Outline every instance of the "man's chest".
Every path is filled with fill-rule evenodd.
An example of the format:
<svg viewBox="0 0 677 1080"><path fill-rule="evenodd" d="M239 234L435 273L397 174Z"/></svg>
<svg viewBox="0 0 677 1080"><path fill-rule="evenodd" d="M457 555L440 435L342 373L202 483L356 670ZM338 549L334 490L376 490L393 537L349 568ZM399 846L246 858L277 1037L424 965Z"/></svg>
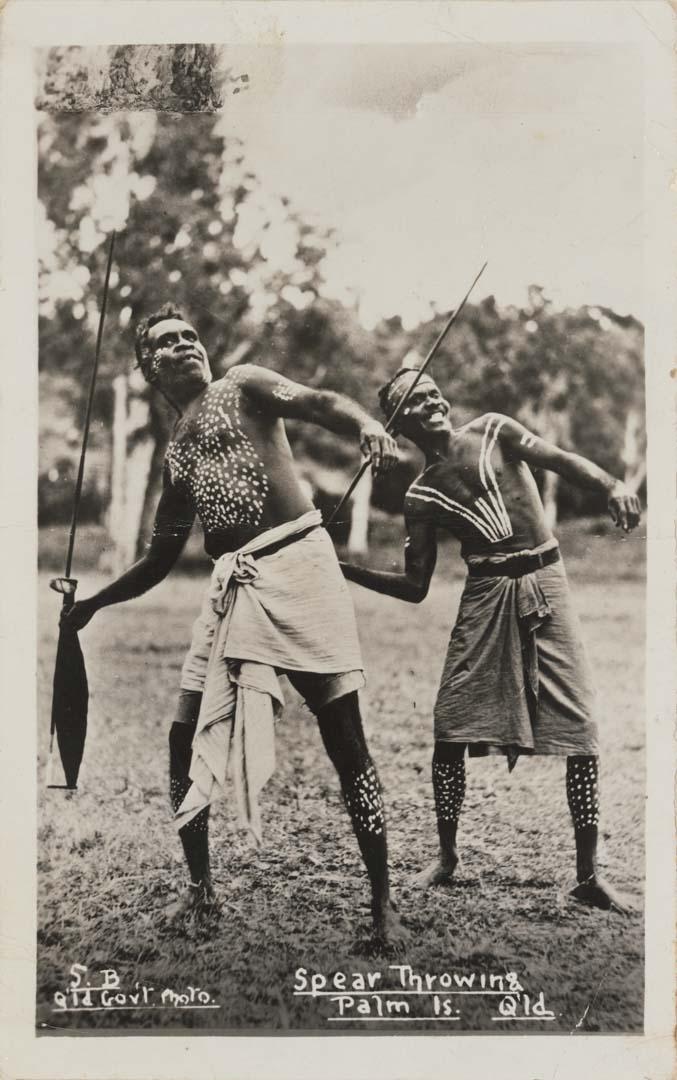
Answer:
<svg viewBox="0 0 677 1080"><path fill-rule="evenodd" d="M259 518L269 486L265 466L242 419L239 406L239 396L236 391L211 395L194 414L185 417L167 449L166 460L172 482L188 490L204 523L212 528L237 525L253 516Z"/></svg>
<svg viewBox="0 0 677 1080"><path fill-rule="evenodd" d="M456 534L464 535L470 528L493 544L511 537L513 531L504 491L505 483L504 478L505 466L495 437L490 428L479 433L473 432L458 442L451 456L428 467L410 489L409 494L417 513L433 519L437 524L447 527Z"/></svg>
<svg viewBox="0 0 677 1080"><path fill-rule="evenodd" d="M217 469L224 472L237 471L259 463L241 414L239 390L226 387L208 395L197 410L182 419L167 449L167 461L173 481L189 481L207 469Z"/></svg>
<svg viewBox="0 0 677 1080"><path fill-rule="evenodd" d="M480 434L472 432L456 445L453 454L427 468L422 476L422 481L435 488L446 497L462 504L471 504L478 498L482 498L502 487L504 483L506 467L499 447L489 431L488 435L484 432Z"/></svg>

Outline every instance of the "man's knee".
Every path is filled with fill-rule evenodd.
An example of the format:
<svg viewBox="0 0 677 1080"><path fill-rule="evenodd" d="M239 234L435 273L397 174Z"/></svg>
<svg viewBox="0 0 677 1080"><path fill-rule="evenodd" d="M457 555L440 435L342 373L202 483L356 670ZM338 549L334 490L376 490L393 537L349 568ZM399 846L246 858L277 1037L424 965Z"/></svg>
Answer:
<svg viewBox="0 0 677 1080"><path fill-rule="evenodd" d="M195 732L195 725L175 722L170 727L168 740L169 744L170 777L187 775L190 765L192 750L192 743Z"/></svg>
<svg viewBox="0 0 677 1080"><path fill-rule="evenodd" d="M352 692L335 700L318 710L317 715L320 731L325 747L332 761L340 773L349 770L362 767L370 759L363 730L357 692Z"/></svg>
<svg viewBox="0 0 677 1080"><path fill-rule="evenodd" d="M180 689L179 692L174 722L180 724L196 725L200 709L202 698L202 693L198 691Z"/></svg>
<svg viewBox="0 0 677 1080"><path fill-rule="evenodd" d="M170 774L172 781L178 777L187 776L190 765L193 738L195 733L202 695L198 692L181 689L179 695L175 718L170 728L169 733Z"/></svg>
<svg viewBox="0 0 677 1080"><path fill-rule="evenodd" d="M451 764L458 761L462 761L465 755L466 747L466 743L458 743L436 740L434 747L433 764Z"/></svg>

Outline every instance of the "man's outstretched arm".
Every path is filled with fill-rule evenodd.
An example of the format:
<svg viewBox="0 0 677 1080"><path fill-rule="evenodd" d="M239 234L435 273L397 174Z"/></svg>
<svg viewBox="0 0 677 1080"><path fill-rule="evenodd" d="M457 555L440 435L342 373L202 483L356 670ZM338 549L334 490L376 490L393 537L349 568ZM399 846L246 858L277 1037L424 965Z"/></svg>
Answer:
<svg viewBox="0 0 677 1080"><path fill-rule="evenodd" d="M595 491L606 497L608 511L614 523L628 533L640 523L641 505L638 497L623 483L583 456L563 450L528 431L523 425L506 416L500 431L500 444L507 457L518 458L535 467L548 469L555 472L574 485Z"/></svg>
<svg viewBox="0 0 677 1080"><path fill-rule="evenodd" d="M398 456L395 440L386 432L382 424L370 416L353 400L335 392L307 387L266 368L255 365L241 365L241 386L251 406L261 412L277 417L302 420L316 424L336 433L356 437L363 453L371 458L374 472L386 471L396 463Z"/></svg>
<svg viewBox="0 0 677 1080"><path fill-rule="evenodd" d="M436 531L434 525L408 519L407 524L408 535L405 544L405 569L403 573L374 570L344 562L340 563L344 576L349 580L378 592L413 603L419 603L426 597L435 566L437 554Z"/></svg>
<svg viewBox="0 0 677 1080"><path fill-rule="evenodd" d="M186 542L194 520L194 510L190 501L170 485L166 479L156 514L153 536L146 554L115 580L90 597L76 602L68 612L64 611L61 617L63 622L77 631L83 628L100 608L125 601L141 595L162 581L168 574L176 562Z"/></svg>

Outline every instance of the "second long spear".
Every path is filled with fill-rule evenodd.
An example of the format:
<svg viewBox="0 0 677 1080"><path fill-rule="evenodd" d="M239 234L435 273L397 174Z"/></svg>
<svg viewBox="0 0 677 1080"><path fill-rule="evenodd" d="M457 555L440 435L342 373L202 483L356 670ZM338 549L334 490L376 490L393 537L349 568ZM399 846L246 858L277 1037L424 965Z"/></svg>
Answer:
<svg viewBox="0 0 677 1080"><path fill-rule="evenodd" d="M395 421L413 392L435 355L449 330L460 314L477 282L487 266L486 260L460 303L452 313L430 350L411 385L386 422L385 429L388 433L393 429ZM326 524L329 525L333 523L337 515L345 503L350 497L371 462L371 458L366 458L328 519Z"/></svg>

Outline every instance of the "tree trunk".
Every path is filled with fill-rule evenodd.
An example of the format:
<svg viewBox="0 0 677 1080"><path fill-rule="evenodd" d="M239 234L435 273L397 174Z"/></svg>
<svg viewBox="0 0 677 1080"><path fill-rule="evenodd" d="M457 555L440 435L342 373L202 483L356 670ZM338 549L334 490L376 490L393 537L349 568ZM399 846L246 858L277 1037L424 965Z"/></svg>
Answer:
<svg viewBox="0 0 677 1080"><path fill-rule="evenodd" d="M646 477L645 443L641 411L635 408L630 408L626 417L624 444L622 458L625 467L624 476L624 482L635 493L639 490Z"/></svg>
<svg viewBox="0 0 677 1080"><path fill-rule="evenodd" d="M152 434L148 431L144 437L135 440L128 454L127 483L127 529L135 560L143 554L146 541L150 535L150 529L144 532L145 515L151 483L153 462L156 455L157 443Z"/></svg>
<svg viewBox="0 0 677 1080"><path fill-rule="evenodd" d="M222 87L226 76L220 62L220 51L217 46L201 44L167 44L163 45L125 45L92 47L74 46L54 47L42 53L37 108L47 111L92 111L105 112L143 109L178 112L212 112L222 106Z"/></svg>
<svg viewBox="0 0 677 1080"><path fill-rule="evenodd" d="M368 553L368 535L371 495L373 483L371 469L367 469L357 486L351 499L351 524L347 547L349 553L362 555Z"/></svg>
<svg viewBox="0 0 677 1080"><path fill-rule="evenodd" d="M126 550L128 543L125 527L125 502L127 447L127 379L125 375L118 375L112 383L114 397L112 431L111 492L111 497L108 514L108 531L112 547L112 551L108 560L109 565L100 567L118 575L129 562Z"/></svg>
<svg viewBox="0 0 677 1080"><path fill-rule="evenodd" d="M161 481L162 463L170 425L169 417L156 401L148 402L145 385L138 386L138 377L121 375L113 380L114 399L111 480L111 499L108 522L111 550L103 567L117 576L142 554L145 544L150 537Z"/></svg>
<svg viewBox="0 0 677 1080"><path fill-rule="evenodd" d="M557 496L559 477L556 473L546 470L543 474L543 481L542 498L545 522L548 529L552 530L556 529L558 514Z"/></svg>
<svg viewBox="0 0 677 1080"><path fill-rule="evenodd" d="M164 442L155 440L152 444L152 448L146 472L146 482L141 505L141 509L135 537L135 554L137 558L143 554L146 545L150 540L158 501L161 493L162 481L162 470L165 448Z"/></svg>
<svg viewBox="0 0 677 1080"><path fill-rule="evenodd" d="M629 475L626 470L625 478L625 482L630 490L635 494L638 494L647 477L647 467L646 460L642 459L638 464L636 468Z"/></svg>
<svg viewBox="0 0 677 1080"><path fill-rule="evenodd" d="M155 392L151 397L149 412L148 439L150 450L135 532L136 556L140 556L150 539L156 510L162 487L162 471L165 452L173 425L174 415L161 398Z"/></svg>
<svg viewBox="0 0 677 1080"><path fill-rule="evenodd" d="M519 413L519 417L526 427L535 432L547 441L559 446L566 447L570 440L570 422L567 414L552 405L552 399L565 394L567 386L566 376L560 376L549 386L547 394L535 405L531 402L525 403ZM551 531L556 528L558 517L558 501L559 475L544 469L541 495L546 525Z"/></svg>

